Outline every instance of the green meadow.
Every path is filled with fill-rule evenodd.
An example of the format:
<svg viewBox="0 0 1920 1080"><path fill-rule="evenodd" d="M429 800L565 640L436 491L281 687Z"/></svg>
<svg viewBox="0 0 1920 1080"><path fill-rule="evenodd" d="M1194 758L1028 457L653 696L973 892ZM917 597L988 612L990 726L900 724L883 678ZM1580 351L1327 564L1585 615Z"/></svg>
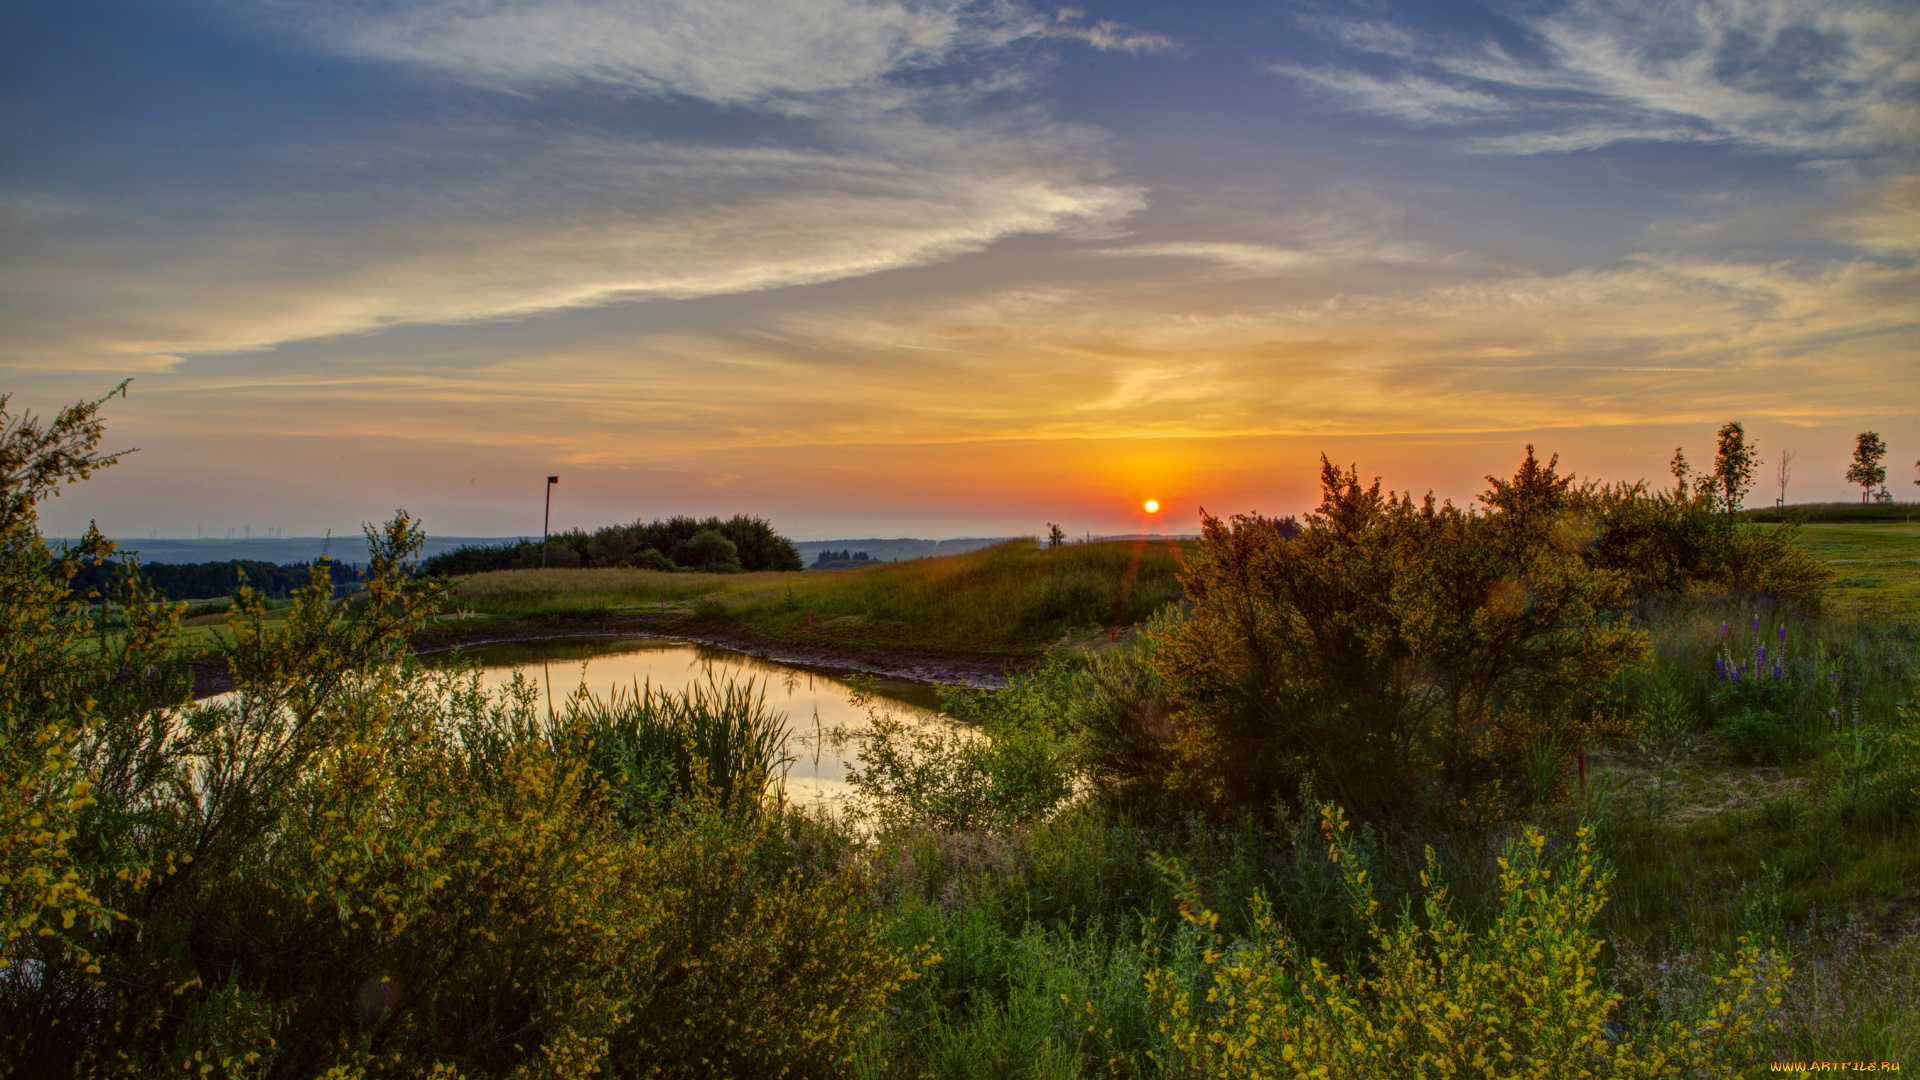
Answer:
<svg viewBox="0 0 1920 1080"><path fill-rule="evenodd" d="M827 572L696 574L626 569L497 571L458 579L450 594L450 619L484 633L485 620L526 619L562 624L568 619L607 616L662 616L676 624L719 620L779 640L1012 656L1033 654L1079 628L1136 624L1180 597L1179 574L1192 545L1169 541L1076 544L1048 550L1027 539L959 555Z"/></svg>
<svg viewBox="0 0 1920 1080"><path fill-rule="evenodd" d="M1830 600L1837 611L1909 622L1920 620L1920 523L1889 522L1812 524L1801 526L1800 542L1836 572Z"/></svg>

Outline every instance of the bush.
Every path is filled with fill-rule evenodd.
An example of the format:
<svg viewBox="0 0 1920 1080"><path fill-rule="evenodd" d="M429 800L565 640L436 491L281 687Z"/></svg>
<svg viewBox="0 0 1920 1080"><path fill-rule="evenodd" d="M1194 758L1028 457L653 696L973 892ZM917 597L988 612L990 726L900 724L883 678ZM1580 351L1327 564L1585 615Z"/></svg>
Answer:
<svg viewBox="0 0 1920 1080"><path fill-rule="evenodd" d="M846 780L852 790L850 804L852 815L885 831L920 828L946 832L1004 829L1043 820L1071 796L1075 771L1071 755L1041 709L1033 708L1034 680L1016 677L1010 689L996 694L949 692L942 697L949 710L978 726L908 721L874 705L864 690L854 700L868 706L869 726L854 736L861 760L848 766Z"/></svg>
<svg viewBox="0 0 1920 1080"><path fill-rule="evenodd" d="M1404 908L1397 922L1382 926L1366 861L1347 840L1345 817L1326 805L1322 809L1330 857L1338 865L1351 906L1366 924L1375 948L1364 973L1348 974L1302 954L1256 896L1253 933L1231 943L1218 932L1218 919L1189 887L1180 915L1190 930L1186 946L1201 955L1201 985L1164 966L1147 973L1149 996L1172 1047L1163 1076L1206 1077L1335 1075L1360 1080L1405 1076L1516 1076L1665 1077L1747 1066L1757 1055L1790 970L1777 950L1748 945L1727 965L1705 1012L1690 1024L1676 1020L1627 1038L1614 1020L1622 1000L1602 987L1597 963L1602 943L1588 928L1604 902L1608 874L1594 859L1583 828L1567 865L1550 869L1541 858L1545 838L1531 829L1502 858L1498 908L1486 933L1474 934L1455 921L1430 848L1420 918Z"/></svg>
<svg viewBox="0 0 1920 1080"><path fill-rule="evenodd" d="M0 1076L260 1076L694 1076L842 1075L885 1001L914 971L911 953L885 945L858 871L804 870L777 856L782 815L739 812L759 796L771 721L748 693L577 705L565 719L540 723L529 692L491 698L472 672L425 672L407 656L406 639L436 608L439 586L407 572L422 533L404 514L371 535L367 590L349 604L317 570L275 626L253 591L237 593L222 648L236 684L229 700L189 707L183 658L173 646L178 614L130 572L116 589L120 633L81 649L89 608L64 594L74 563L112 551L96 533L55 559L36 531L35 504L64 482L106 464L94 401L63 412L50 427L8 416L0 441L0 645L9 678L0 681L0 827L8 830L0 863ZM660 797L627 824L634 777L618 765L666 760ZM594 727L616 744L596 760ZM733 789L703 782L724 771Z"/></svg>
<svg viewBox="0 0 1920 1080"><path fill-rule="evenodd" d="M1629 598L1621 575L1587 566L1566 526L1571 481L1536 461L1530 449L1513 481L1493 480L1485 513L1383 494L1323 460L1323 503L1290 540L1266 518L1206 519L1200 554L1186 580L1193 616L1159 633L1154 661L1175 710L1175 765L1170 782L1190 797L1211 805L1263 804L1311 776L1345 804L1371 816L1441 806L1480 821L1563 795L1571 753L1631 734L1599 698L1608 681L1643 658L1647 637L1605 613Z"/></svg>
<svg viewBox="0 0 1920 1080"><path fill-rule="evenodd" d="M1080 685L1060 713L1065 730L1075 742L1079 767L1103 800L1116 807L1153 807L1166 797L1176 733L1166 689L1153 660L1154 641L1170 631L1174 619L1165 615L1153 621L1138 647L1115 649L1089 657Z"/></svg>
<svg viewBox="0 0 1920 1080"><path fill-rule="evenodd" d="M1583 556L1591 567L1623 574L1636 597L1706 591L1784 598L1808 612L1818 611L1834 575L1831 569L1796 542L1797 529L1790 525L1757 525L1727 514L1709 491L1691 492L1684 486L1658 491L1640 482L1609 485L1587 484L1571 494L1570 507L1583 527Z"/></svg>

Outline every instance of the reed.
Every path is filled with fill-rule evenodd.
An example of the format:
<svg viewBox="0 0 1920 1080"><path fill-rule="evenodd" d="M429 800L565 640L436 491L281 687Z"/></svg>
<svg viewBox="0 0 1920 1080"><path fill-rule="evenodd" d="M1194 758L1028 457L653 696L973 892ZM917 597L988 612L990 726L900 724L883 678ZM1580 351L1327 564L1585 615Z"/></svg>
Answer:
<svg viewBox="0 0 1920 1080"><path fill-rule="evenodd" d="M724 806L755 808L792 759L786 752L787 717L766 705L764 687L751 680L710 681L676 693L642 682L628 690L616 687L603 699L582 688L575 692L552 736L560 748L578 748L608 784L624 817L657 814L664 806L703 789L714 792Z"/></svg>

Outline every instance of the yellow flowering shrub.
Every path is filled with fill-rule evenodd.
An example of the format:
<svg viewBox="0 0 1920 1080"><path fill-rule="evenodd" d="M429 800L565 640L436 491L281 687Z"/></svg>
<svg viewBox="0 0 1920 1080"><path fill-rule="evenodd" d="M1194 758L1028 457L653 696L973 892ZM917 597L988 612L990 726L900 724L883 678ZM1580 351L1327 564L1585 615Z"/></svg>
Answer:
<svg viewBox="0 0 1920 1080"><path fill-rule="evenodd" d="M72 958L92 970L92 956L71 933L81 921L98 924L125 917L102 903L91 890L91 874L74 859L70 846L78 832L73 818L93 803L90 780L73 755L78 732L65 726L47 726L23 741L0 748L0 871L0 970L11 968L22 957L14 945L26 938L57 938L69 943Z"/></svg>
<svg viewBox="0 0 1920 1080"><path fill-rule="evenodd" d="M1606 900L1607 873L1596 863L1584 829L1565 865L1552 869L1542 861L1543 836L1530 829L1502 858L1498 910L1485 932L1471 933L1453 919L1429 849L1421 919L1409 912L1383 925L1366 866L1348 839L1344 814L1322 807L1330 858L1339 866L1350 901L1375 941L1368 967L1357 973L1344 973L1300 952L1257 897L1250 937L1230 943L1218 932L1218 916L1188 897L1181 915L1201 936L1203 985L1195 988L1163 966L1148 973L1148 993L1172 1052L1162 1064L1169 1076L1351 1080L1410 1076L1512 1078L1708 1076L1748 1063L1789 971L1778 951L1745 945L1720 981L1720 996L1704 1019L1630 1037L1612 1022L1621 1000L1603 986L1596 963L1602 943L1588 928Z"/></svg>
<svg viewBox="0 0 1920 1080"><path fill-rule="evenodd" d="M1434 810L1461 813L1475 825L1563 797L1573 753L1629 735L1616 710L1597 706L1610 679L1643 659L1646 634L1604 614L1630 600L1624 574L1587 565L1572 513L1572 480L1529 450L1512 480L1493 479L1484 511L1386 492L1323 460L1323 503L1297 527L1257 516L1205 520L1200 549L1184 581L1193 614L1156 631L1153 663L1172 706L1169 787L1191 800L1217 808L1266 804L1310 777L1370 816Z"/></svg>
<svg viewBox="0 0 1920 1080"><path fill-rule="evenodd" d="M115 547L94 529L60 553L50 549L37 530L37 506L69 484L115 462L117 455L97 452L103 429L97 412L104 399L72 405L44 423L31 414L8 411L9 396L0 395L0 688L0 853L0 985L17 978L19 965L67 964L88 975L98 973L86 942L88 934L125 919L100 896L98 877L107 872L144 883L146 870L136 859L113 864L99 853L78 851L82 815L97 802L88 758L99 740L100 697L124 698L151 683L149 678L112 676L122 671L146 674L166 651L178 610L154 605L134 613L143 631L139 647L85 649L96 627L86 597L72 597L69 583L83 563L107 558Z"/></svg>
<svg viewBox="0 0 1920 1080"><path fill-rule="evenodd" d="M540 723L527 695L489 696L472 673L427 673L408 657L407 639L435 609L438 587L409 573L421 529L404 514L369 534L371 577L359 595L338 599L322 570L271 628L259 597L239 589L222 651L236 684L229 701L191 706L176 634L179 611L131 578L100 608L65 589L80 561L112 552L95 532L62 556L48 550L36 527L36 503L113 458L96 453L99 402L83 402L46 425L7 414L0 396L0 845L0 1077L364 1078L823 1077L841 1075L891 990L914 974L915 956L885 946L859 876L791 873L782 861L778 814L747 811L762 793L742 787L733 803L706 778L641 821L618 814L584 736Z"/></svg>
<svg viewBox="0 0 1920 1080"><path fill-rule="evenodd" d="M272 829L219 871L183 867L173 918L191 914L191 955L144 950L125 958L170 974L115 994L122 1031L100 1034L93 1061L123 1060L133 1072L239 1077L309 1075L336 1064L368 1077L411 1077L441 1065L471 1080L490 1077L839 1075L890 992L912 974L912 957L882 945L859 878L817 880L761 865L774 816L744 812L707 787L647 827L625 828L609 810L604 779L520 705L474 696L459 676L401 670L342 682L322 716L330 737L301 770Z"/></svg>

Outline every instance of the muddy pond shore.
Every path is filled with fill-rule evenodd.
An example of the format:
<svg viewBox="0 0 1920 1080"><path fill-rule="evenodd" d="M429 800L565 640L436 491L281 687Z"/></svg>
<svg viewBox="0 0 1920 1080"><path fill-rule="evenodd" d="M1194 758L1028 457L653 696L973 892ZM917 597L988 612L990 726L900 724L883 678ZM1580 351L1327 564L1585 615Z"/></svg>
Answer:
<svg viewBox="0 0 1920 1080"><path fill-rule="evenodd" d="M721 621L649 614L617 614L594 616L558 616L441 621L410 637L410 644L418 656L433 656L464 648L550 640L613 640L642 637L671 638L725 649L795 668L834 675L861 674L924 683L992 688L1004 685L1009 674L1028 670L1040 661L1040 655L995 655L903 649L826 640L814 642L777 638ZM208 655L195 658L193 696L198 699L232 690L232 680L223 657Z"/></svg>

